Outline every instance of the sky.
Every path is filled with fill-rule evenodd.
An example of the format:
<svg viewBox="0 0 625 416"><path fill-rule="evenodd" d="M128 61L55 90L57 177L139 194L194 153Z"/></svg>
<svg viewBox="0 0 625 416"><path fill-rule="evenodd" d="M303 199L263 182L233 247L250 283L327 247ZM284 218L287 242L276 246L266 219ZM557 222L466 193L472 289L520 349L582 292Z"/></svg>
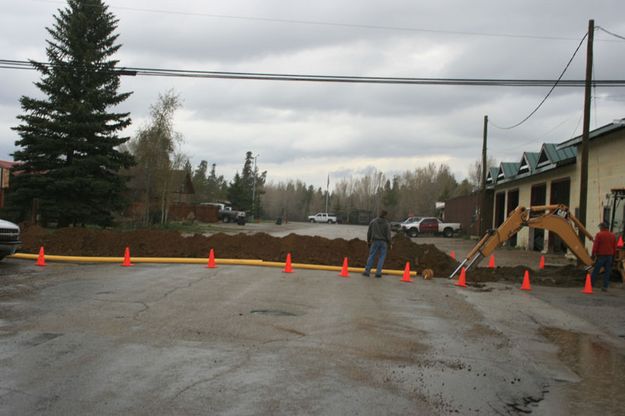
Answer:
<svg viewBox="0 0 625 416"><path fill-rule="evenodd" d="M119 20L120 66L217 71L391 77L534 79L557 79L588 29L588 20L611 32L625 37L625 2L618 0L491 1L337 0L261 0L208 1L204 0L108 0L109 9ZM524 151L539 151L543 142L559 143L582 133L583 88L558 87L531 119L510 131L496 128L514 125L526 117L548 93L549 87L502 87L395 85L178 78L137 76L122 77L120 92L134 92L116 111L131 111L132 125L122 133L131 137L148 121L149 107L157 101L159 95L172 89L182 99L182 107L175 115L174 126L184 139L180 150L188 156L194 168L203 160L216 164L217 173L230 180L242 167L246 151L254 152L259 170L266 170L269 183L297 180L324 188L329 175L331 185L344 178L357 177L376 169L390 176L433 163L446 163L460 181L468 175L470 165L481 158L484 115L489 115L488 155L498 161L519 162ZM60 0L3 0L0 21L0 59L46 61L45 44L54 15L67 4ZM12 129L18 122L20 96L41 96L34 84L40 77L37 71L0 69L0 160L11 160L18 137ZM593 75L595 79L625 79L625 41L599 30L595 32ZM625 117L625 87L593 88L591 130ZM563 79L585 79L586 49L584 42Z"/></svg>

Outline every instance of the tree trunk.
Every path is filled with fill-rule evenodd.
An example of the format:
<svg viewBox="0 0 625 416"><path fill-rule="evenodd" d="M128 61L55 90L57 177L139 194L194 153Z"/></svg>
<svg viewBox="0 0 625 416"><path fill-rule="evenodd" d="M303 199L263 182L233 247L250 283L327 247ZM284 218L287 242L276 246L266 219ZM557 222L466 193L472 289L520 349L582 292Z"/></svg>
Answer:
<svg viewBox="0 0 625 416"><path fill-rule="evenodd" d="M164 188L161 195L161 225L165 224L165 215L166 195L166 188Z"/></svg>
<svg viewBox="0 0 625 416"><path fill-rule="evenodd" d="M150 185L151 179L147 164L146 165L146 196L144 211L144 218L143 220L144 226L149 226L150 222Z"/></svg>
<svg viewBox="0 0 625 416"><path fill-rule="evenodd" d="M171 175L171 171L168 171L165 178L164 185L162 190L161 199L161 224L164 225L167 221L168 195L169 186L170 182Z"/></svg>

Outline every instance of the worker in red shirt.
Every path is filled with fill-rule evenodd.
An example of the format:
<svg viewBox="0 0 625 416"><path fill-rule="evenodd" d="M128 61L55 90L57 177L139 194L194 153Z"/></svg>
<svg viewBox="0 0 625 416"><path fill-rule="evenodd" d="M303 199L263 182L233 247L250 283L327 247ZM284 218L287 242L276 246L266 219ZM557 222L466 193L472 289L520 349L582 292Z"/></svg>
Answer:
<svg viewBox="0 0 625 416"><path fill-rule="evenodd" d="M616 238L614 234L609 231L607 223L603 222L599 224L600 230L595 237L592 249L592 255L595 260L595 262L591 278L592 284L594 285L600 272L601 268L604 268L602 291L607 291L609 284L610 276L616 250Z"/></svg>

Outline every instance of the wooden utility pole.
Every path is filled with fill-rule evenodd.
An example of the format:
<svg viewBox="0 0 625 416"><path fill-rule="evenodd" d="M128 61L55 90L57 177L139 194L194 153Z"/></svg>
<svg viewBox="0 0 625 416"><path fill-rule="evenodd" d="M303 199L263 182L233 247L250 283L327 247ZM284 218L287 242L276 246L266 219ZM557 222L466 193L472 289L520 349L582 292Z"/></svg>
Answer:
<svg viewBox="0 0 625 416"><path fill-rule="evenodd" d="M586 74L585 83L584 109L583 116L583 127L581 147L580 180L580 189L579 212L578 218L585 227L586 222L588 191L588 156L590 120L592 71L593 59L594 20L589 20L587 46ZM580 231L579 235L582 244L585 244L585 235Z"/></svg>
<svg viewBox="0 0 625 416"><path fill-rule="evenodd" d="M486 208L487 201L486 194L487 158L487 135L488 119L488 115L484 115L483 134L482 159L482 164L480 198L480 222L479 231L480 235L484 234L486 230L486 214L488 211Z"/></svg>

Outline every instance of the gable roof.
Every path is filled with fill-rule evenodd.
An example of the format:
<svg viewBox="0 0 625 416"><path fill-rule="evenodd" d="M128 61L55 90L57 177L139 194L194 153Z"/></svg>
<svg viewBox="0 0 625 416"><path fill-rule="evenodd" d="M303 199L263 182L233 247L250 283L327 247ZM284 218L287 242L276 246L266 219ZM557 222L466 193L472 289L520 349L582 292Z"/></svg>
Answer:
<svg viewBox="0 0 625 416"><path fill-rule="evenodd" d="M560 166L569 163L573 163L576 158L576 152L574 148L568 147L560 149L557 148L557 144L551 143L544 143L539 154L537 162L537 168L544 168Z"/></svg>
<svg viewBox="0 0 625 416"><path fill-rule="evenodd" d="M487 172L486 184L493 184L497 182L497 178L499 170L499 168L495 167L491 167L490 166L488 174Z"/></svg>
<svg viewBox="0 0 625 416"><path fill-rule="evenodd" d="M524 174L532 174L536 169L540 153L538 152L524 152L521 160L518 173L519 175Z"/></svg>
<svg viewBox="0 0 625 416"><path fill-rule="evenodd" d="M502 162L500 165L497 176L498 181L505 179L509 179L517 175L518 171L519 171L520 163L514 162Z"/></svg>

